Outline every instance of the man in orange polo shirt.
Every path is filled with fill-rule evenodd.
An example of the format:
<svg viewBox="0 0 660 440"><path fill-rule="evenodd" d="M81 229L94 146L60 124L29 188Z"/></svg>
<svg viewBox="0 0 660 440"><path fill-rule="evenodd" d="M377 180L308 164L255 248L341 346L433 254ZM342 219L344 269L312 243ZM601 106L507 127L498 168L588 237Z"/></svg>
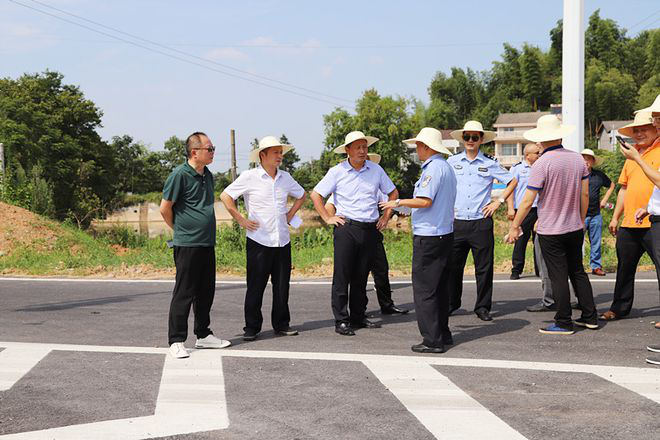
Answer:
<svg viewBox="0 0 660 440"><path fill-rule="evenodd" d="M645 251L654 262L659 280L660 274L654 252L649 222L647 218L640 224L636 223L635 216L636 211L647 206L654 186L637 163L631 160L626 160L619 178L620 189L609 230L616 237L617 273L612 305L609 310L599 317L603 320L613 320L627 316L631 312L634 295L634 283L637 264ZM635 116L634 122L619 129L619 133L632 138L635 142L634 147L641 153L643 160L654 169L660 168L660 141L650 111L640 111ZM624 217L620 227L618 223L622 213Z"/></svg>

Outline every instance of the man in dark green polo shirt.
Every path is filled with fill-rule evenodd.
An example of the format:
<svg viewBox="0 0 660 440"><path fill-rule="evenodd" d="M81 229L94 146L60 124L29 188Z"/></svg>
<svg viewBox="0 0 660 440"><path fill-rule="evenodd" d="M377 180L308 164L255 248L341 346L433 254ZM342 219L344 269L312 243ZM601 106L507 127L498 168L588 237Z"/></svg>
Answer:
<svg viewBox="0 0 660 440"><path fill-rule="evenodd" d="M171 355L176 358L185 358L189 355L183 344L187 337L187 325L191 304L194 312L194 332L197 338L194 348L223 348L229 346L230 342L215 337L210 329L210 310L213 302L215 290L215 243L216 227L214 209L214 187L212 174L206 166L213 161L215 148L205 133L195 132L186 139L187 161L174 169L165 182L160 209L163 219L174 230L173 243L173 251L176 270L176 280L169 312L169 324L168 337Z"/></svg>

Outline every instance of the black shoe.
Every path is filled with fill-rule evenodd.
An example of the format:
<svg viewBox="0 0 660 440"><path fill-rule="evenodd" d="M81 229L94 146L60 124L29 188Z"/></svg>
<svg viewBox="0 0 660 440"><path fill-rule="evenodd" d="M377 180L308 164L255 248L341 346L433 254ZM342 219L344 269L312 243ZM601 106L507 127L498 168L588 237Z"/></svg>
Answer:
<svg viewBox="0 0 660 440"><path fill-rule="evenodd" d="M510 280L519 280L520 278L520 274L513 272L512 272L510 276Z"/></svg>
<svg viewBox="0 0 660 440"><path fill-rule="evenodd" d="M410 311L407 309L403 309L393 304L391 306L381 309L381 313L384 315L391 315L398 314L403 315L401 314L406 314Z"/></svg>
<svg viewBox="0 0 660 440"><path fill-rule="evenodd" d="M418 353L444 353L445 351L444 347L431 347L427 346L422 343L421 344L413 345L411 348L412 351Z"/></svg>
<svg viewBox="0 0 660 440"><path fill-rule="evenodd" d="M247 329L244 331L243 340L246 341L253 341L257 339L258 332L255 330L251 329Z"/></svg>
<svg viewBox="0 0 660 440"><path fill-rule="evenodd" d="M540 302L540 303L528 307L525 309L529 312L546 312L555 311L557 310L556 305L548 306L547 307L544 303Z"/></svg>
<svg viewBox="0 0 660 440"><path fill-rule="evenodd" d="M483 321L492 321L493 318L491 316L488 310L484 309L481 309L476 311L475 312L477 316L477 317Z"/></svg>
<svg viewBox="0 0 660 440"><path fill-rule="evenodd" d="M341 335L346 336L354 336L355 334L354 330L351 328L350 324L345 322L340 322L342 323L337 324L335 328L335 332Z"/></svg>
<svg viewBox="0 0 660 440"><path fill-rule="evenodd" d="M443 335L442 337L442 341L443 345L453 345L454 343L453 338L451 334L447 335Z"/></svg>
<svg viewBox="0 0 660 440"><path fill-rule="evenodd" d="M293 329L290 327L285 327L287 328L279 329L274 331L276 335L283 336L293 336L298 335L298 331Z"/></svg>
<svg viewBox="0 0 660 440"><path fill-rule="evenodd" d="M351 327L356 328L381 328L381 324L371 321L366 318L365 317L362 321L356 322L351 323Z"/></svg>

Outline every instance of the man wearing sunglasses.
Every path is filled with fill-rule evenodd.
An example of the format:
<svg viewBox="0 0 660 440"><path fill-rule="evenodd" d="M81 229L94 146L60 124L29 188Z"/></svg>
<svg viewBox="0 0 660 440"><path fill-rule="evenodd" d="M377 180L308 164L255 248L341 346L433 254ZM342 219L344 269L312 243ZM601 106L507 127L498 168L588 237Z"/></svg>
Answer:
<svg viewBox="0 0 660 440"><path fill-rule="evenodd" d="M163 219L174 232L172 243L176 272L176 280L170 305L168 338L170 347L170 354L175 358L187 358L189 355L183 344L187 338L189 309L194 305L194 332L197 338L194 348L223 348L229 346L230 342L215 337L210 329L210 310L213 302L215 290L215 253L216 225L214 209L214 188L212 172L206 167L213 161L215 148L206 134L196 131L186 139L187 161L174 169L165 182L160 210Z"/></svg>
<svg viewBox="0 0 660 440"><path fill-rule="evenodd" d="M474 309L477 316L484 321L492 321L491 315L494 256L493 214L498 208L513 192L514 186L509 184L512 180L511 174L494 159L480 151L480 146L493 140L496 136L495 132L484 130L481 123L476 121L468 121L463 129L452 131L450 136L464 144L465 150L447 159L455 174L457 182L457 191L455 203L453 255L450 267L449 288L450 296L449 315L461 307L461 302L463 276L468 252L472 252L474 261L477 286L477 297ZM491 201L492 184L495 179L508 185L501 197L495 201Z"/></svg>

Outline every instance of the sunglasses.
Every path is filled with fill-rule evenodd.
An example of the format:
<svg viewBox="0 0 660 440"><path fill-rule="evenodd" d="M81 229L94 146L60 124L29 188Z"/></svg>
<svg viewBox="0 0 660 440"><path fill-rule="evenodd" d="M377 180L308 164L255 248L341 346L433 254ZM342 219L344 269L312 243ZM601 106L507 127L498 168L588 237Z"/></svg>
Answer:
<svg viewBox="0 0 660 440"><path fill-rule="evenodd" d="M205 150L209 152L214 152L216 149L216 147L212 146L211 147L203 148L192 148L195 150Z"/></svg>
<svg viewBox="0 0 660 440"><path fill-rule="evenodd" d="M471 141L475 142L480 140L481 139L481 135L473 135L463 134L462 139L467 142L471 140Z"/></svg>

